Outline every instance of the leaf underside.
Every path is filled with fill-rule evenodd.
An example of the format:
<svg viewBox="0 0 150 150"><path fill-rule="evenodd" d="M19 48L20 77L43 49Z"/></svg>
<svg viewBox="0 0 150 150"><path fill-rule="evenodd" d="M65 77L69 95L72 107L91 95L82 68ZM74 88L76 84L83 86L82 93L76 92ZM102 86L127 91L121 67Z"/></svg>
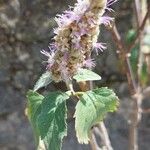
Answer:
<svg viewBox="0 0 150 150"><path fill-rule="evenodd" d="M116 110L117 108L118 102L118 98L113 91L105 87L103 88L101 88L90 91L85 92L80 98L80 100L77 104L75 114L75 125L76 133L79 143L82 143L87 144L89 141L89 136L91 127L101 121L105 116L107 112L112 112Z"/></svg>
<svg viewBox="0 0 150 150"><path fill-rule="evenodd" d="M48 84L52 82L50 71L49 73L48 71L43 74L42 75L40 78L36 83L34 87L34 91L36 91L43 87L47 86Z"/></svg>
<svg viewBox="0 0 150 150"><path fill-rule="evenodd" d="M84 81L88 81L101 80L101 77L99 75L92 71L87 69L80 69L77 74L72 77L78 82Z"/></svg>

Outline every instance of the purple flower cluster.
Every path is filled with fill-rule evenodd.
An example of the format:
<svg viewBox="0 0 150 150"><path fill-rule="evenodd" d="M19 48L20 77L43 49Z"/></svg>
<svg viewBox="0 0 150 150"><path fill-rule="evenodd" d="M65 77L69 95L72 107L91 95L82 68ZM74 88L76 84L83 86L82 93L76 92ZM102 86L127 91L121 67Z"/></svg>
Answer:
<svg viewBox="0 0 150 150"><path fill-rule="evenodd" d="M54 31L55 35L54 38L55 42L54 43L50 45L50 52L42 51L42 53L48 57L47 66L48 71L50 71L52 76L52 79L56 82L63 80L67 82L77 73L78 69L85 67L91 67L95 66L95 63L93 59L90 59L91 52L94 48L97 52L106 49L106 45L103 43L97 43L97 41L99 33L99 25L103 24L108 26L113 19L113 18L105 16L103 16L106 10L112 11L113 10L109 7L117 0L77 0L77 2L74 7L71 7L61 15L57 15L55 19L58 25L58 26Z"/></svg>

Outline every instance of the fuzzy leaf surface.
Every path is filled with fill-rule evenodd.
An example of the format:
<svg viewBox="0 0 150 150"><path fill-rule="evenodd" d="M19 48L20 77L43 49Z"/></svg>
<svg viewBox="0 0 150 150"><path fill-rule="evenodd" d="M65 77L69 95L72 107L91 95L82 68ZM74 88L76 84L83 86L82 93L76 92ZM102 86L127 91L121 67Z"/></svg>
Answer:
<svg viewBox="0 0 150 150"><path fill-rule="evenodd" d="M97 80L101 80L101 77L99 75L92 71L87 69L80 69L77 74L73 77L77 82L86 81L92 81Z"/></svg>
<svg viewBox="0 0 150 150"><path fill-rule="evenodd" d="M46 149L49 150L59 150L61 149L62 141L63 137L67 135L66 118L67 116L66 101L69 97L67 94L60 92L51 92L44 98L41 109L41 112L38 118L38 122L37 120L39 131L40 131L41 139L44 141Z"/></svg>
<svg viewBox="0 0 150 150"><path fill-rule="evenodd" d="M50 71L49 73L48 71L43 74L42 75L40 78L36 83L34 87L34 91L36 91L43 87L47 86L48 84L52 82Z"/></svg>
<svg viewBox="0 0 150 150"><path fill-rule="evenodd" d="M103 119L107 113L108 112L112 112L116 110L117 108L118 102L118 98L113 91L105 87L103 88L101 88L90 91L85 92L80 98L80 100L77 104L75 114L75 125L76 133L79 143L82 143L87 144L89 141L89 137L90 131L92 126L103 120Z"/></svg>

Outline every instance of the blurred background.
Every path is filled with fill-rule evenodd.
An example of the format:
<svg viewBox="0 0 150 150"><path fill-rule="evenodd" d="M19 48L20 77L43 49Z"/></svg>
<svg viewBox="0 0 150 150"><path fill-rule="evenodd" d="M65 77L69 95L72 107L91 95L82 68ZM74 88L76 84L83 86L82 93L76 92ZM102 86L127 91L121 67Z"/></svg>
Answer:
<svg viewBox="0 0 150 150"><path fill-rule="evenodd" d="M41 55L40 50L47 49L53 35L53 29L56 25L54 18L57 13L60 13L68 7L68 5L73 5L76 0L0 0L0 150L35 150L34 140L31 128L27 118L25 115L26 99L26 93L28 89L32 89L34 84L45 69L45 67L42 63L46 58ZM119 97L120 99L120 106L117 112L112 114L109 114L105 120L106 127L107 127L114 150L128 150L128 139L129 135L128 133L129 121L128 119L130 114L132 102L131 101L125 74L122 73L119 61L116 52L116 48L112 40L110 33L102 26L100 38L100 41L107 43L108 49L103 52L99 56L93 55L96 59L97 64L95 71L102 76L102 81L96 83L96 86L107 86L113 88ZM119 0L114 6L116 22L119 32L125 41L127 36L128 36L129 30L135 26L135 19L133 5L133 0ZM88 150L90 149L88 145L79 145L75 136L74 127L74 121L72 118L74 111L74 103L69 101L68 106L70 110L68 116L69 116L68 123L68 136L64 139L63 150ZM150 114L144 113L140 124L139 125L139 150L150 150ZM58 84L52 84L46 88L46 91L52 91L60 88L64 90L64 86L63 82ZM148 98L143 101L142 108L149 108L150 104L150 99Z"/></svg>

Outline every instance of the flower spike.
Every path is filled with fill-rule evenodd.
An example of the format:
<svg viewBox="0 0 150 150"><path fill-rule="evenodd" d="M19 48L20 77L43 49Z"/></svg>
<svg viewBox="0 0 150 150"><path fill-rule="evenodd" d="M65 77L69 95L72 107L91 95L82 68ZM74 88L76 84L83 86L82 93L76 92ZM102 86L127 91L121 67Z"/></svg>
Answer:
<svg viewBox="0 0 150 150"><path fill-rule="evenodd" d="M100 24L109 25L113 18L107 16L103 16L106 10L110 9L110 6L117 0L109 0L111 1L103 0L77 0L77 2L74 7L71 7L67 10L61 15L57 15L55 19L58 25L58 26L54 31L55 35L53 39L54 39L54 42L49 48L51 52L49 53L50 52L41 51L41 53L48 57L47 66L48 71L50 71L52 78L55 82L58 82L62 80L66 82L69 82L79 69L85 67L90 67L90 68L95 66L95 63L93 59L89 59L89 55L90 56L93 49L95 49L97 54L99 50L102 51L106 49L106 47L104 43L97 43L98 38L99 34L99 26Z"/></svg>

